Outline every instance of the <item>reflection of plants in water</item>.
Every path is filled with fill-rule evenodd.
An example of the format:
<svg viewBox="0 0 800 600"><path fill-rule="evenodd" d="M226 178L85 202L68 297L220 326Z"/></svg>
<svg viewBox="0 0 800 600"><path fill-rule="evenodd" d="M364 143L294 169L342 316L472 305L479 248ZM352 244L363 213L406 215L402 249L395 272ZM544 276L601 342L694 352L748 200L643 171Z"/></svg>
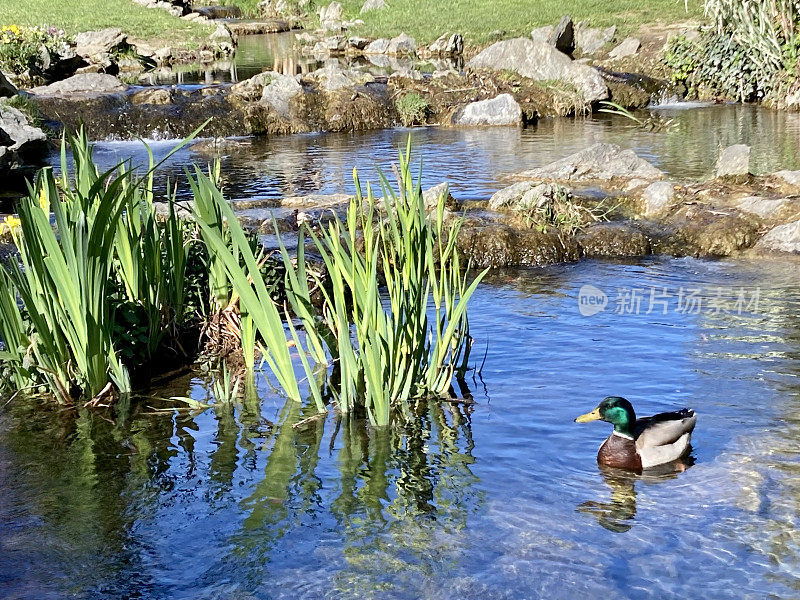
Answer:
<svg viewBox="0 0 800 600"><path fill-rule="evenodd" d="M361 596L380 590L392 578L401 577L432 576L435 569L454 567L459 556L458 541L467 524L468 515L481 503L481 496L474 489L477 478L471 471L473 445L469 417L459 408L426 402L418 407L414 418L403 426L381 432L367 431L363 424L351 422L343 429L345 446L338 456L342 478L341 494L334 503L332 509L341 526L345 540L345 557L350 568L337 574L336 584L340 591Z"/></svg>

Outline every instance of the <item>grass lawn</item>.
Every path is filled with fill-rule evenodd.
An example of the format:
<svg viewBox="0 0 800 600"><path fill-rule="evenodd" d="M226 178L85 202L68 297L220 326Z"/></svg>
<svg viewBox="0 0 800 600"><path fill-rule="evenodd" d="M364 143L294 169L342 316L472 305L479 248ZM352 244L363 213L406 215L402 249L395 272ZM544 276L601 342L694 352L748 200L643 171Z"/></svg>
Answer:
<svg viewBox="0 0 800 600"><path fill-rule="evenodd" d="M556 23L563 14L570 14L575 21L588 20L592 25L601 26L618 25L622 34L632 33L642 24L671 23L702 17L702 0L689 0L689 11L684 10L684 0L420 0L387 0L388 8L358 15L364 0L341 0L347 17L364 19L365 24L357 33L375 37L394 37L403 31L415 38L418 43L429 43L445 32L461 33L469 43L482 43L488 41L490 32L501 30L506 32L505 37L528 35L533 28Z"/></svg>
<svg viewBox="0 0 800 600"><path fill-rule="evenodd" d="M39 26L43 25L61 27L69 34L109 27L119 27L130 36L141 39L161 41L165 44L180 46L192 46L209 36L210 28L201 25L181 20L160 9L148 9L129 0L28 0L0 0L0 25Z"/></svg>

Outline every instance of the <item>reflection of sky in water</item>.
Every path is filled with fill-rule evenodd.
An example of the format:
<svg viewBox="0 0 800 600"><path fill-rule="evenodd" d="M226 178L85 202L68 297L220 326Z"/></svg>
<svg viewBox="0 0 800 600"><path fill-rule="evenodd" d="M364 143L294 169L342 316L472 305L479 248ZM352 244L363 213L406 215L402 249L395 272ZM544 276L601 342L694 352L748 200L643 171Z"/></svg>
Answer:
<svg viewBox="0 0 800 600"><path fill-rule="evenodd" d="M199 415L147 415L154 400L113 424L97 415L84 414L77 420L12 404L0 418L0 588L22 598L78 597L215 598L600 598L738 598L795 597L800 569L798 543L798 387L800 264L797 260L704 262L691 259L656 259L626 263L590 262L495 273L477 290L470 318L478 365L486 358L481 380L470 381L478 404L471 412L457 405L421 407L416 424L384 433L330 418L295 430L290 425L310 413L296 404L285 405L259 380L259 396L234 407L220 406ZM696 464L683 474L636 477L597 470L594 453L609 429L605 424L576 425L571 420L608 394L626 394L642 415L686 404L699 412L693 454ZM634 287L761 289L758 314L615 314L611 308L590 318L579 315L577 293L587 283L607 292ZM205 383L183 380L162 394L209 398Z"/></svg>
<svg viewBox="0 0 800 600"><path fill-rule="evenodd" d="M235 199L352 191L352 168L358 167L362 182L377 182L376 165L391 177L391 166L410 134L414 145L414 160L423 162L423 180L427 187L448 180L454 195L460 199L485 199L506 184L503 176L551 162L598 142L612 142L631 148L666 171L673 178L702 178L712 174L720 148L737 143L751 144L753 148L753 168L760 173L800 168L800 115L749 106L730 105L681 110L661 110L658 114L675 120L676 126L665 132L646 132L630 125L624 118L603 116L591 119L548 119L526 129L508 128L458 129L444 128L396 129L348 134L307 134L244 139L224 151L222 165L229 197ZM97 144L96 155L104 166L134 155L135 163L144 164L146 157L137 142L105 142ZM183 169L193 162L208 163L212 155L184 149L169 161L164 171L182 180ZM163 156L175 143L154 142L156 153Z"/></svg>

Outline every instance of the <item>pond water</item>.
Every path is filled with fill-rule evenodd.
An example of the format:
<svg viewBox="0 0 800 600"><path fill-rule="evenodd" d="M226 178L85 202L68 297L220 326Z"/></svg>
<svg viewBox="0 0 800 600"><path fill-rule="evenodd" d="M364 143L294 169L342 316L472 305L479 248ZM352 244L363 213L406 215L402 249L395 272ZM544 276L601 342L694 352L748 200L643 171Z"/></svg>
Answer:
<svg viewBox="0 0 800 600"><path fill-rule="evenodd" d="M58 412L9 403L0 415L0 596L14 598L260 599L265 598L784 598L800 596L800 478L800 367L800 260L710 262L666 258L624 263L591 262L495 273L475 294L471 322L481 376L470 381L477 405L433 404L421 407L416 422L381 433L356 422L329 420L292 428L309 411L283 401L259 378L257 396L197 413L152 414L149 400L110 415ZM628 396L641 415L687 405L698 411L691 465L686 472L637 476L601 471L594 462L597 447L609 432L607 424L577 425L572 420L610 393ZM581 316L578 297L585 284L608 294L608 309L593 316ZM208 383L186 377L161 394L211 398ZM703 301L680 313L678 296L696 288ZM617 302L635 288L642 303Z"/></svg>
<svg viewBox="0 0 800 600"><path fill-rule="evenodd" d="M308 134L240 139L229 142L221 153L227 195L236 200L311 194L352 192L352 167L358 167L362 182L377 182L376 165L390 175L392 162L396 162L398 149L405 146L408 135L412 138L414 159L423 161L423 182L427 187L449 180L454 197L464 200L483 200L507 184L507 175L549 163L598 142L615 142L650 160L674 178L703 178L712 174L721 147L744 142L753 147L752 168L759 173L800 168L800 114L775 111L753 106L727 105L687 109L666 108L655 111L663 117L673 119L676 125L663 132L645 132L624 118L606 115L583 119L548 119L528 128L485 128L469 129L435 128L394 129L354 133ZM95 153L101 164L108 166L133 155L136 163L143 164L147 160L139 142L99 142ZM163 169L173 179L183 180L183 170L193 162L208 163L214 154L186 148L172 157ZM164 156L176 142L152 142L156 156Z"/></svg>
<svg viewBox="0 0 800 600"><path fill-rule="evenodd" d="M334 63L344 68L357 66L379 75L387 75L396 70L414 67L429 72L439 68L459 67L461 62L453 60L415 60L377 55L369 57L361 56L315 56L304 52L295 32L291 32L240 36L235 56L232 60L205 64L191 64L160 68L144 73L138 78L138 82L145 85L226 83L243 81L265 71L275 71L285 74L295 74L308 73L328 63Z"/></svg>

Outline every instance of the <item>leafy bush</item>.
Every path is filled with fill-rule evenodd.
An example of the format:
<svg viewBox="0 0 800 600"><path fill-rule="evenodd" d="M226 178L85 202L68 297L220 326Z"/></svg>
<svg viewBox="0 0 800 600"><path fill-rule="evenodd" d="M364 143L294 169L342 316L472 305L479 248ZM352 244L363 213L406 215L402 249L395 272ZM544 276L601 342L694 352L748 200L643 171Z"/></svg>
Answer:
<svg viewBox="0 0 800 600"><path fill-rule="evenodd" d="M690 95L709 96L722 96L743 101L761 100L785 81L797 78L800 55L800 39L797 34L800 23L800 3L795 0L705 0L706 14L712 19L713 27L692 40L680 35L670 41L665 57L666 66L671 67L673 83L685 84Z"/></svg>
<svg viewBox="0 0 800 600"><path fill-rule="evenodd" d="M15 25L8 25L0 28L0 66L5 71L32 81L42 78L52 62L56 61L60 54L64 54L69 47L69 40L63 31L54 27L45 28L39 27L22 27Z"/></svg>

